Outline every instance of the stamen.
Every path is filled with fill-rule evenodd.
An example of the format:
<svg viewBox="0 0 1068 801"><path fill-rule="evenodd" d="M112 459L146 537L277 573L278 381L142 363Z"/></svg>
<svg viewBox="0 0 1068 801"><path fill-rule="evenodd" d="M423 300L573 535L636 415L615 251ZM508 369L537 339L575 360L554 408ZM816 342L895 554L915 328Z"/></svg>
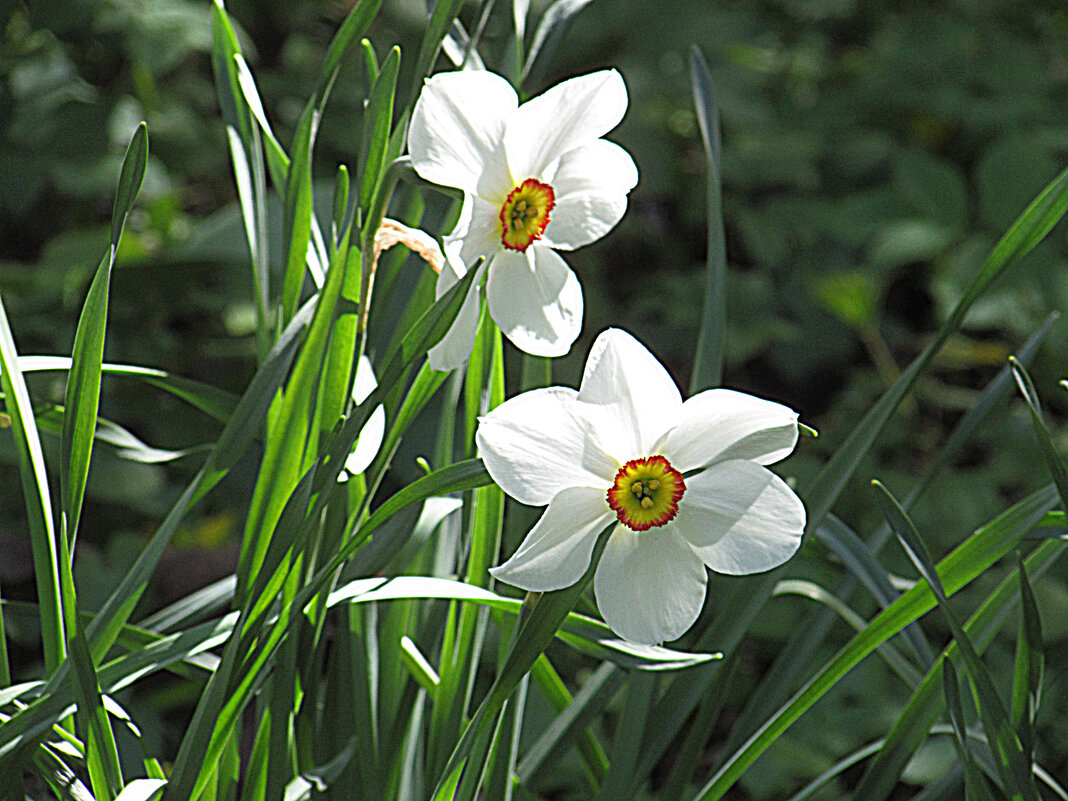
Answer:
<svg viewBox="0 0 1068 801"><path fill-rule="evenodd" d="M665 457L657 455L628 461L617 473L613 486L608 490L607 501L623 524L635 531L646 531L651 528L665 525L677 515L679 501L687 488L682 476Z"/></svg>
<svg viewBox="0 0 1068 801"><path fill-rule="evenodd" d="M536 240L542 236L551 219L551 211L555 204L555 197L552 187L533 178L528 178L513 189L502 204L499 214L501 226L501 242L505 248L523 252Z"/></svg>

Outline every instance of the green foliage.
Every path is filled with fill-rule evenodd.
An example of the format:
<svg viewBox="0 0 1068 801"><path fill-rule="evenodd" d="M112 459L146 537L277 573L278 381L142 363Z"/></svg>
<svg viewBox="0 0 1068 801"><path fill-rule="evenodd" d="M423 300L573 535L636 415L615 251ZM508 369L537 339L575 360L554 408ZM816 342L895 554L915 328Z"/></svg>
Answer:
<svg viewBox="0 0 1068 801"><path fill-rule="evenodd" d="M1068 18L1057 3L923 1L900 8L842 0L713 3L563 0L396 2L125 0L76 4L15 2L0 34L0 656L0 772L12 797L163 801L222 799L727 798L1068 797L1055 779L1068 771L1067 691L1055 666L1068 652L1068 574L1059 562L1065 542L1065 330L1054 315L1068 300L1065 50ZM693 392L724 383L784 401L817 431L780 470L799 490L809 512L804 548L786 565L759 577L711 577L708 604L692 631L669 648L625 643L597 618L587 575L572 587L519 600L489 576L535 520L493 484L474 447L479 418L521 390L576 382L589 341L608 324L626 328L649 345ZM585 329L571 356L553 361L514 352L483 306L471 359L454 375L432 371L426 356L457 317L478 265L440 298L426 260L402 247L380 253L375 237L387 217L441 238L459 215L458 193L426 183L404 156L410 112L427 75L464 64L506 74L524 99L569 75L615 65L628 83L629 113L613 138L634 154L642 176L625 218L603 242L567 255L584 284ZM362 470L345 465L382 416L379 454ZM360 356L372 362L378 386L357 393ZM906 552L882 552L893 532Z"/></svg>

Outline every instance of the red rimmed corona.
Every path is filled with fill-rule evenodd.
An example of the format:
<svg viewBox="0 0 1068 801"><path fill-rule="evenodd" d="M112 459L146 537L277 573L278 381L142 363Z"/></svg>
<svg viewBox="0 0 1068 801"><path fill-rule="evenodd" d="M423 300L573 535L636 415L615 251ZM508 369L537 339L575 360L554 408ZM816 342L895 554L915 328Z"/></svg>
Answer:
<svg viewBox="0 0 1068 801"><path fill-rule="evenodd" d="M621 467L615 477L614 483L607 493L608 504L615 512L619 521L629 528L640 532L665 525L675 517L678 511L678 505L686 490L682 474L663 456L656 455L631 460Z"/></svg>
<svg viewBox="0 0 1068 801"><path fill-rule="evenodd" d="M551 219L551 212L555 204L555 195L552 187L533 178L527 178L510 192L502 205L499 215L501 226L501 242L505 248L523 252L536 240L541 238Z"/></svg>

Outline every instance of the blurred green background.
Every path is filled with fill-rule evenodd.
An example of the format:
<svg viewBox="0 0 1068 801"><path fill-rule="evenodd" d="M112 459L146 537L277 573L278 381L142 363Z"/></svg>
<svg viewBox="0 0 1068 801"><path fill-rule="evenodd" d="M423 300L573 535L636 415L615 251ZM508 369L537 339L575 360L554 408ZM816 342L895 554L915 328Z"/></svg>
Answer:
<svg viewBox="0 0 1068 801"><path fill-rule="evenodd" d="M1060 2L799 0L658 0L593 0L522 87L529 96L570 75L610 66L621 70L630 91L630 112L610 137L631 151L642 175L622 224L601 242L567 257L585 286L585 334L555 376L573 384L592 338L608 324L626 328L646 343L686 387L697 333L705 260L705 177L700 138L690 92L689 48L696 43L710 65L722 123L724 206L729 264L726 384L783 401L819 432L781 470L804 481L837 445L942 322L998 237L1068 159L1068 12ZM114 279L106 359L156 367L240 392L255 368L251 279L210 65L210 9L206 0L35 0L0 5L0 289L22 354L68 354L88 279L106 245L112 198L122 154L138 120L148 121L151 153L145 186L124 237ZM901 495L938 452L950 428L999 368L1052 311L1068 307L1068 253L1063 225L983 298L893 421L835 511L863 535L879 522L866 483L875 475ZM195 456L156 466L127 462L105 447L94 461L76 568L86 608L108 591L196 469ZM937 554L1046 480L1025 410L1016 400L1001 410L916 508L916 518ZM300 0L235 0L228 3L278 137L286 144L346 4ZM855 744L884 734L901 698L882 670L863 666L751 771L744 784L755 798L785 792ZM232 569L251 461L200 507L198 521L178 535L151 602L175 598ZM134 383L105 379L102 413L156 447L185 448L212 440L219 428L179 401ZM10 440L0 435L0 581L5 597L32 598L32 571ZM1068 636L1068 582L1063 569L1037 586L1050 650L1049 692L1040 718L1046 743L1068 742L1068 722L1049 711L1064 707ZM354 165L365 77L354 59L342 71L323 120L315 158L326 187L340 163ZM1032 371L1059 443L1064 444L1067 323L1055 323ZM369 35L380 56L394 43L414 56L425 16L423 0L387 0ZM737 677L743 696L796 618L797 606L773 600ZM512 3L498 1L487 21L480 52L488 67L506 70ZM947 741L922 751L913 777L936 776L953 757ZM30 382L37 403L62 402L62 377L49 373ZM145 709L161 718L188 700L168 683ZM10 624L23 661L35 655L34 634ZM433 233L446 211L446 200L430 197L424 220ZM1065 748L1048 746L1049 768L1068 772ZM819 546L798 571L819 580ZM470 31L479 17L471 2L460 17ZM890 565L910 576L905 560L889 554ZM548 3L533 2L529 29ZM433 449L415 441L411 454Z"/></svg>

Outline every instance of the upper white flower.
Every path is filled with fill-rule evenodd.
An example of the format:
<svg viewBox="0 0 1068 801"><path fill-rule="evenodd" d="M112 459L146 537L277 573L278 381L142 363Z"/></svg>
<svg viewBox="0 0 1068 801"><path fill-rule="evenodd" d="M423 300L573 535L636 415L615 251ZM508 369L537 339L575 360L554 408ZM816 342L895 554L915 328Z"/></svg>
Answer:
<svg viewBox="0 0 1068 801"><path fill-rule="evenodd" d="M616 70L606 70L566 80L521 106L512 86L502 77L486 71L471 70L437 74L427 80L415 107L408 135L408 147L414 169L426 180L464 190L464 201L456 228L444 243L450 264L442 270L437 289L439 298L480 257L484 257L489 312L502 331L520 349L538 356L566 355L580 331L583 310L582 291L576 276L553 249L571 250L593 242L611 230L626 211L628 192L637 184L637 169L627 151L601 138L621 121L628 104L625 84ZM478 289L471 289L455 326L430 354L434 369L450 369L462 363L470 353L478 318Z"/></svg>
<svg viewBox="0 0 1068 801"><path fill-rule="evenodd" d="M783 480L764 467L789 455L798 438L797 414L785 406L728 389L711 389L684 400L672 379L655 357L629 334L611 328L596 338L578 391L556 386L518 394L480 419L476 440L487 470L504 491L522 503L548 507L511 559L490 572L498 579L533 592L555 590L574 584L588 569L597 534L615 522L594 577L595 596L604 619L617 634L636 642L653 644L678 638L694 623L703 605L707 578L705 568L736 575L768 570L786 561L799 547L806 517L802 502Z"/></svg>

